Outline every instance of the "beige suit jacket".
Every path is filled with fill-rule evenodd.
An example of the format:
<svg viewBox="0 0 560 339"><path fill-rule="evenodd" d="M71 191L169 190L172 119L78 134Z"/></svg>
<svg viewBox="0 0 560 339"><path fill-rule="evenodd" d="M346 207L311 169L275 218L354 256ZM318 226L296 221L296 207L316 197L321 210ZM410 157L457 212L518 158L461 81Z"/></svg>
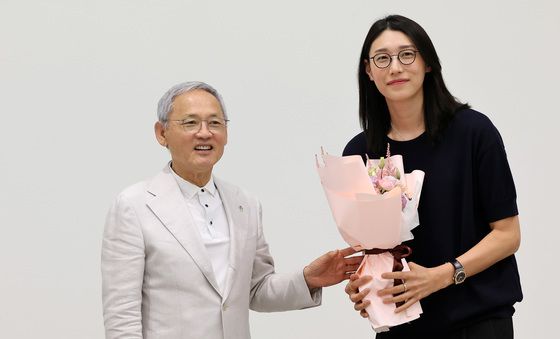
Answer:
<svg viewBox="0 0 560 339"><path fill-rule="evenodd" d="M101 266L103 307L106 338L156 338L161 339L200 338L211 339L250 338L248 308L259 311L281 311L306 308L319 305L321 301L321 289L310 294L301 271L290 275L282 275L274 272L274 264L262 231L260 203L251 195L237 187L215 178L215 183L223 202L230 229L230 258L226 286L223 292L219 289L204 243L168 165L164 170L150 180L136 184L124 190L116 199L108 214L103 237Z"/></svg>

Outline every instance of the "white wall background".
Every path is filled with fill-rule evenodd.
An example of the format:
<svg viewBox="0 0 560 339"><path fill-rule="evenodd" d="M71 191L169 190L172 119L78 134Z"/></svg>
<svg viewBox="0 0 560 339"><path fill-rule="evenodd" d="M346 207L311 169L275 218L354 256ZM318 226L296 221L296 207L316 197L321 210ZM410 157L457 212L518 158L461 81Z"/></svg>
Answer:
<svg viewBox="0 0 560 339"><path fill-rule="evenodd" d="M64 0L0 0L0 221L0 338L103 338L100 289L100 246L105 214L112 199L123 187L153 175L164 166L169 156L156 142L152 131L157 99L173 84L187 80L204 80L221 90L232 120L226 154L215 170L222 177L256 192L263 202L266 231L279 271L292 271L329 249L345 246L337 232L314 169L314 155L321 145L338 155L349 138L358 133L356 68L361 45L370 24L386 14L399 13L417 20L431 36L442 60L446 80L453 93L490 117L502 133L517 184L524 241L518 254L525 299L517 308L515 319L517 338L548 337L555 330L558 276L552 251L560 234L557 205L559 186L553 175L559 166L557 144L559 71L560 59L558 4L553 1L309 1L296 1ZM251 314L253 338L369 338L374 337L366 321L357 316L340 285L326 289L322 308L277 314Z"/></svg>

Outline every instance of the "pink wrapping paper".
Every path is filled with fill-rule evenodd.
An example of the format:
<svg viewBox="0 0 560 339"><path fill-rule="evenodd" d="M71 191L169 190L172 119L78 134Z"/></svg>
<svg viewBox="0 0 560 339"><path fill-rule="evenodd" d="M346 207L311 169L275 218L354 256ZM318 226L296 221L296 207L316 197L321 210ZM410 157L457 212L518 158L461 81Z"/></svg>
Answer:
<svg viewBox="0 0 560 339"><path fill-rule="evenodd" d="M414 320L418 318L422 312L420 302L416 302L403 312L397 313L393 313L396 308L395 303L387 304L383 304L383 299L377 296L377 291L393 286L393 280L380 278L382 273L392 271L393 263L393 257L389 252L376 255L367 255L362 262L357 272L360 276L365 275L370 275L373 279L368 283L359 288L360 291L369 287L371 292L363 299L370 301L370 305L366 308L372 328L377 332L388 331L390 327L405 323ZM405 259L402 259L403 271L410 271Z"/></svg>
<svg viewBox="0 0 560 339"><path fill-rule="evenodd" d="M322 153L323 166L317 161L317 169L331 210L339 231L345 241L356 250L375 248L390 249L413 237L410 230L418 225L417 208L424 175L422 171L414 171L401 177L403 185L412 197L403 211L401 203L401 188L397 187L384 194L376 193L361 156L337 157ZM364 298L371 303L366 309L369 315L369 321L376 332L386 331L391 327L417 319L422 312L419 301L403 312L395 313L396 304L383 304L383 298L377 296L377 291L393 286L393 279L381 279L381 273L393 271L393 257L389 252L375 255L366 255L357 272L360 275L370 275L374 278L367 285L361 286L360 290L370 288L371 292ZM394 165L399 168L400 172L404 174L402 156L391 156ZM406 260L402 259L405 272L409 270ZM370 160L374 165L378 160Z"/></svg>

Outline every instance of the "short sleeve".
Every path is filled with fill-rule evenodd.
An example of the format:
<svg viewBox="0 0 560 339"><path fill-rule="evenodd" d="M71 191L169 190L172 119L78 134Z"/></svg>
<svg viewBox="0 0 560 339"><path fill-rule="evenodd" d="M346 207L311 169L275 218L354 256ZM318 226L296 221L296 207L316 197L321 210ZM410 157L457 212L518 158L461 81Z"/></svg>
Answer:
<svg viewBox="0 0 560 339"><path fill-rule="evenodd" d="M477 176L477 189L484 219L488 222L492 222L516 215L518 214L516 199L516 191L512 174L509 165L504 144L500 134L496 128L490 121L486 119L486 123L481 128L478 136L477 151L475 159L475 172Z"/></svg>

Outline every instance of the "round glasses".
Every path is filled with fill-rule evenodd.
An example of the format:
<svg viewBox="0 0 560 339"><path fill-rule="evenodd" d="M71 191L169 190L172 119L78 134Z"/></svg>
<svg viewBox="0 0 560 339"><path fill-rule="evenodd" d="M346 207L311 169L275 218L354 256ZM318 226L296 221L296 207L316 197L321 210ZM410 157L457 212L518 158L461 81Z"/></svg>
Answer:
<svg viewBox="0 0 560 339"><path fill-rule="evenodd" d="M227 127L228 119L224 119L216 117L211 118L207 119L202 119L191 117L193 118L188 118L176 120L167 120L175 122L186 132L192 133L196 133L200 131L202 127L203 122L205 122L209 131L213 134L223 132Z"/></svg>
<svg viewBox="0 0 560 339"><path fill-rule="evenodd" d="M415 61L416 55L418 51L411 49L404 49L406 50L401 50L398 54L394 55L387 53L380 53L376 54L369 59L372 60L376 67L383 69L389 67L393 59L393 57L397 57L400 63L404 65L410 65Z"/></svg>

